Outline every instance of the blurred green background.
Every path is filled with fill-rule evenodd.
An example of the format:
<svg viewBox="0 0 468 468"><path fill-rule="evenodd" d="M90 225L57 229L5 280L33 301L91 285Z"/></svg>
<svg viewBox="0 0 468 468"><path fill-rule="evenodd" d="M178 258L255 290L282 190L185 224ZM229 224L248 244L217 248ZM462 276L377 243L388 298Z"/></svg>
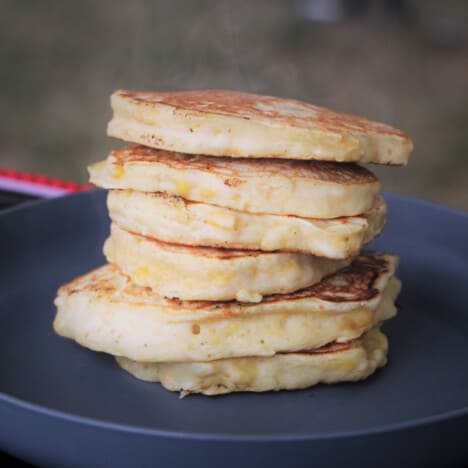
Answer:
<svg viewBox="0 0 468 468"><path fill-rule="evenodd" d="M0 98L2 103L0 117L1 158L0 166L39 172L53 176L87 181L86 164L106 157L109 150L123 143L106 137L105 126L110 117L109 96L114 89L169 90L196 88L229 88L302 99L392 124L408 132L415 142L415 154L407 168L370 167L382 178L385 190L413 195L468 210L468 1L319 0L123 1L0 0Z"/></svg>

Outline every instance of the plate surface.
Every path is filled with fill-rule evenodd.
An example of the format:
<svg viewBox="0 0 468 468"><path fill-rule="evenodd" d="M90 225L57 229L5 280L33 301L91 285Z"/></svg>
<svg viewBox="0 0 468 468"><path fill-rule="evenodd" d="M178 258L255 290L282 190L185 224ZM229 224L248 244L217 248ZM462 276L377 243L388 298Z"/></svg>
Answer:
<svg viewBox="0 0 468 468"><path fill-rule="evenodd" d="M399 315L383 327L390 340L389 364L365 382L323 386L301 391L258 394L242 393L213 398L194 396L181 399L156 384L144 383L119 370L112 357L90 351L55 335L51 326L54 315L53 299L58 286L104 262L101 249L109 228L104 192L98 190L13 209L0 216L0 448L31 462L49 466L210 466L237 467L242 463L252 466L358 466L462 466L468 459L468 292L468 215L417 200L388 195L389 213L386 229L371 247L401 255L398 275L403 281Z"/></svg>

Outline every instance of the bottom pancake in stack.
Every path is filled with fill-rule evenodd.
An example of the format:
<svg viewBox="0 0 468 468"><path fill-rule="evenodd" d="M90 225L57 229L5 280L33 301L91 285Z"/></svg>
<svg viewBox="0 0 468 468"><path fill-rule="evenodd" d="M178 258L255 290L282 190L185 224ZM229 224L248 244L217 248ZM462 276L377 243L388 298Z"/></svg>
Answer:
<svg viewBox="0 0 468 468"><path fill-rule="evenodd" d="M192 393L201 393L207 395L217 395L239 391L248 391L261 392L265 391L302 389L321 383L332 383L365 379L378 368L386 365L388 345L386 336L377 328L373 328L357 339L344 343L332 343L316 349L278 353L271 357L252 357L230 358L201 362L175 362L151 363L134 361L124 357L115 357L120 367L139 379L152 382L160 382L167 390L180 391L182 396Z"/></svg>
<svg viewBox="0 0 468 468"><path fill-rule="evenodd" d="M259 303L188 301L164 298L153 293L150 288L136 285L114 265L105 265L60 288L55 302L58 309L54 324L57 333L93 350L105 352L116 356L121 367L143 380L160 381L167 389L188 393L220 394L236 391L259 391L304 388L320 382L335 382L365 378L386 362L387 342L377 326L397 313L394 303L400 289L400 282L394 276L398 258L387 254L363 253L350 265L310 287L288 294L267 296Z"/></svg>

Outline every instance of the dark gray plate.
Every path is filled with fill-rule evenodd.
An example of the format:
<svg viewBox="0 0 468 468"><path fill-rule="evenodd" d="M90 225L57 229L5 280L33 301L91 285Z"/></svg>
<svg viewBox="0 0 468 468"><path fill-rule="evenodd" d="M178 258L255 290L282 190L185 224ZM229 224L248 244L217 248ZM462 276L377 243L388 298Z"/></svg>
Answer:
<svg viewBox="0 0 468 468"><path fill-rule="evenodd" d="M236 394L214 398L193 395L182 400L155 384L141 382L119 370L111 357L89 351L55 335L51 327L55 311L52 303L57 286L104 262L100 248L109 228L103 192L95 191L13 209L0 217L0 448L33 463L51 466L205 467L278 466L355 467L460 466L468 460L468 215L408 198L389 196L389 219L386 229L373 247L401 255L399 274L403 281L399 315L385 326L391 345L389 365L365 382L317 387L303 391L260 394Z"/></svg>

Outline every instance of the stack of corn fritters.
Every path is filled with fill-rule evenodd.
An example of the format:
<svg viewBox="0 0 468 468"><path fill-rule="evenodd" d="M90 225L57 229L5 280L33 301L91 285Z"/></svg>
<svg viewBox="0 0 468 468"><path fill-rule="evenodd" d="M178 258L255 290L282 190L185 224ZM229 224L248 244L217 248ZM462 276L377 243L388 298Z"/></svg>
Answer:
<svg viewBox="0 0 468 468"><path fill-rule="evenodd" d="M109 135L138 144L113 151L107 159L90 167L91 182L108 190L108 205L112 226L103 250L109 263L59 288L56 300L58 310L54 325L56 332L92 349L115 355L119 365L140 379L161 382L168 390L212 395L238 391L260 391L303 388L319 383L364 379L387 361L387 341L378 326L397 312L394 303L401 286L394 274L399 259L386 253L361 252L362 246L381 232L387 211L376 176L355 162L406 164L413 146L407 134L386 125L294 100L220 90L167 93L117 91L111 98L114 115L108 127Z"/></svg>

